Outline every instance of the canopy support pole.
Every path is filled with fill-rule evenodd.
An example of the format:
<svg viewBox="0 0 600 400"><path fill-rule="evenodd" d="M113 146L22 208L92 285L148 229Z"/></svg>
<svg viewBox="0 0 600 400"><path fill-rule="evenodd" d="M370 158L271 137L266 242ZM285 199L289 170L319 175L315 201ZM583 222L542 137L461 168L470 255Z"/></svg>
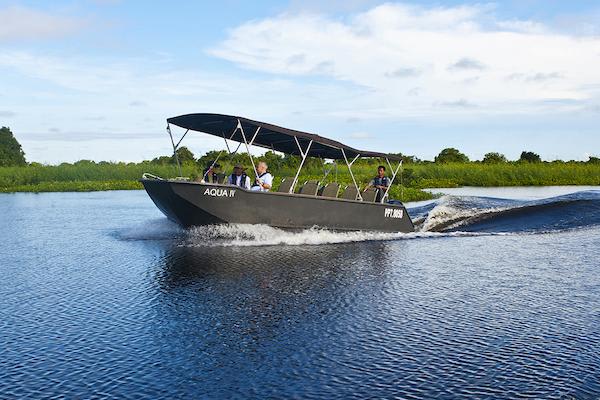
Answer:
<svg viewBox="0 0 600 400"><path fill-rule="evenodd" d="M223 149L213 161L210 167L204 174L202 179L203 181L205 180L210 169L214 168L215 165L223 153ZM242 143L238 143L236 150L232 153L228 144L227 139L223 132L223 138L225 142L228 154L232 155L236 153L239 149ZM237 126L232 133L230 137L230 139L234 136L236 131L237 131Z"/></svg>
<svg viewBox="0 0 600 400"><path fill-rule="evenodd" d="M186 131L180 139L175 146L177 149L189 131L189 129L186 130Z"/></svg>
<svg viewBox="0 0 600 400"><path fill-rule="evenodd" d="M220 151L218 155L212 163L209 169L206 170L206 171L203 175L202 181L204 182L204 181L208 175L208 172L213 169L215 165L222 154L223 152L224 151Z"/></svg>
<svg viewBox="0 0 600 400"><path fill-rule="evenodd" d="M254 162L254 160L249 150L249 144L246 138L246 136L241 123L239 119L238 120L238 126L236 126L240 129L244 142L246 148L252 164L255 174L255 175L258 179L258 174L256 166ZM260 125L256 131L250 142L250 146L254 140L260 129Z"/></svg>
<svg viewBox="0 0 600 400"><path fill-rule="evenodd" d="M327 178L327 177L331 172L336 165L335 163L330 166L328 170L324 159L321 158L323 166L323 170L324 174L323 179L324 182ZM336 181L337 183L337 179L336 177Z"/></svg>
<svg viewBox="0 0 600 400"><path fill-rule="evenodd" d="M303 151L298 140L296 136L294 136L295 141L301 154L302 158L301 162L295 176L289 191L290 194L293 194L295 189L300 172L310 150L313 140L310 140L310 141L307 147L306 151Z"/></svg>
<svg viewBox="0 0 600 400"><path fill-rule="evenodd" d="M232 153L227 140L223 132L223 138L225 142L227 150L230 155L236 154L239 149L240 148L242 143L238 141L238 145L236 149ZM232 140L233 136L234 136L236 131L237 131L238 127L236 125L236 127L232 133L229 138L229 140Z"/></svg>
<svg viewBox="0 0 600 400"><path fill-rule="evenodd" d="M181 141L181 139L176 146L176 144L175 144L172 133L170 128L170 124L168 123L166 129L170 137L173 149L175 159L178 167L180 177L181 175L182 177L182 170L180 162L178 156L177 151L177 147Z"/></svg>
<svg viewBox="0 0 600 400"><path fill-rule="evenodd" d="M398 167L394 170L388 158L386 156L386 161L391 171L393 171L393 174L389 184L385 192L381 198L380 202L383 204L387 197L390 189L398 172L402 166L403 162L401 159L399 163L398 162Z"/></svg>
<svg viewBox="0 0 600 400"><path fill-rule="evenodd" d="M341 151L348 168L350 174L357 191L357 194L360 201L364 201L360 193L360 189L353 174L351 167L354 162L359 158L360 154L357 154L354 159L350 162L349 162L347 157L343 148L342 147Z"/></svg>

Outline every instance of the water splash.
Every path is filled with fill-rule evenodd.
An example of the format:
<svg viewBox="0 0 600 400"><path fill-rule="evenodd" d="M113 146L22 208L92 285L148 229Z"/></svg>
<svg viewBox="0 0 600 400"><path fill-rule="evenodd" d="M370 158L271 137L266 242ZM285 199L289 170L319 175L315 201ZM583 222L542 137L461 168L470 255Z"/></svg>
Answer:
<svg viewBox="0 0 600 400"><path fill-rule="evenodd" d="M417 227L421 231L430 231L447 232L451 231L486 232L537 232L541 233L593 226L600 224L600 191L585 191L546 199L530 201L525 201L463 196L445 196L428 209L422 208L414 210L414 214L420 216ZM413 210L409 210L409 214L413 215Z"/></svg>
<svg viewBox="0 0 600 400"><path fill-rule="evenodd" d="M235 246L316 245L374 241L407 240L425 238L460 237L490 235L536 234L549 233L600 225L600 191L587 191L542 200L526 201L467 196L445 196L428 205L412 208L408 210L416 225L416 231L412 233L352 231L348 232L334 231L315 227L310 229L290 231L263 225L235 224L197 227L185 230L164 219L151 220L141 225L116 232L115 236L122 240L175 240L181 246L199 247L212 246Z"/></svg>
<svg viewBox="0 0 600 400"><path fill-rule="evenodd" d="M408 240L422 238L433 238L453 236L469 236L490 235L488 233L453 232L449 233L431 232L415 232L411 233L351 231L347 232L334 231L315 227L310 229L293 231L285 230L263 225L237 224L221 225L197 227L189 229L181 246L263 246L286 245L294 246L301 245L316 245L374 241Z"/></svg>

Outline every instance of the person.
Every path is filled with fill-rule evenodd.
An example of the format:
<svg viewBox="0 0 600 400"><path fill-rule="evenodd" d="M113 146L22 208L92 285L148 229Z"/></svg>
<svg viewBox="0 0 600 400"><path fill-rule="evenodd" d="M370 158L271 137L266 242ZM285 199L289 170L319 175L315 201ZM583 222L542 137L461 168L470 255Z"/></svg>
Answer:
<svg viewBox="0 0 600 400"><path fill-rule="evenodd" d="M211 162L207 163L206 167L203 171L203 174L201 180L202 183L219 183L219 176L218 169L220 168L220 164L219 164L214 161L209 161Z"/></svg>
<svg viewBox="0 0 600 400"><path fill-rule="evenodd" d="M273 177L268 171L267 173L268 168L267 164L262 160L257 166L257 172L258 174L252 187L252 191L268 191L272 188Z"/></svg>
<svg viewBox="0 0 600 400"><path fill-rule="evenodd" d="M372 179L367 188L373 187L378 189L376 201L378 202L381 200L381 196L383 196L389 187L390 185L389 179L385 175L385 170L386 172L385 166L381 165L377 167L377 175Z"/></svg>
<svg viewBox="0 0 600 400"><path fill-rule="evenodd" d="M250 189L250 179L245 172L245 168L240 164L235 164L233 172L230 176L228 182L229 184L241 187L245 189Z"/></svg>

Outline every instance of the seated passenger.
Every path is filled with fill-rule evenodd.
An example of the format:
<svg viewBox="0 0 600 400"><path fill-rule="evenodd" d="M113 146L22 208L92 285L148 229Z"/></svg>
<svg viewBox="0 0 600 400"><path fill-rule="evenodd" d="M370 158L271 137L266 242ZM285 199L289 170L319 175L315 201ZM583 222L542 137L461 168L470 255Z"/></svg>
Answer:
<svg viewBox="0 0 600 400"><path fill-rule="evenodd" d="M219 164L214 161L209 161L211 162L207 163L206 167L203 171L203 174L201 178L200 182L205 183L218 183L218 169L220 168L220 164Z"/></svg>
<svg viewBox="0 0 600 400"><path fill-rule="evenodd" d="M372 179L367 188L373 187L378 189L377 197L376 200L377 202L381 201L381 196L383 196L389 187L390 185L389 179L385 175L385 168L383 165L379 165L377 171L377 175Z"/></svg>
<svg viewBox="0 0 600 400"><path fill-rule="evenodd" d="M245 168L240 164L236 164L233 171L228 180L229 184L241 187L245 189L250 189L250 179L245 172Z"/></svg>
<svg viewBox="0 0 600 400"><path fill-rule="evenodd" d="M251 190L256 191L268 191L272 188L273 176L267 172L268 167L266 163L261 161L257 166L257 171L258 175L251 189Z"/></svg>

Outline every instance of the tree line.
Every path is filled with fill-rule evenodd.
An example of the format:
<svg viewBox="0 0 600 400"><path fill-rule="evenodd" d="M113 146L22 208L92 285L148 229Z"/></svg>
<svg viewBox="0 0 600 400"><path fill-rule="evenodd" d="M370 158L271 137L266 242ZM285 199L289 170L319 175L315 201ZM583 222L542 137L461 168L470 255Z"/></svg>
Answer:
<svg viewBox="0 0 600 400"><path fill-rule="evenodd" d="M438 164L463 163L501 164L510 162L525 163L543 163L540 155L531 151L523 151L518 160L509 161L505 155L497 152L486 153L481 161L471 161L469 157L455 148L445 148L434 158L433 163ZM210 151L197 158L190 149L184 146L177 149L177 157L182 164L188 164L193 163L203 167L217 160L222 163L231 164L241 163L249 166L251 162L247 153L240 153L230 154L224 151ZM1 127L0 132L0 166L23 166L27 165L25 154L20 144L8 127ZM258 160L267 162L271 169L295 168L299 165L300 157L292 155L281 155L272 151L268 151L262 155L257 157ZM405 164L425 164L432 163L432 161L422 160L416 157L398 153L394 154L400 156ZM174 155L156 157L148 162L159 165L176 164ZM309 157L306 161L306 168L323 166L323 160ZM383 160L358 160L357 164L381 163ZM600 158L590 156L586 163L595 164L600 164ZM78 163L95 163L88 160L82 160ZM564 162L559 159L553 162Z"/></svg>

